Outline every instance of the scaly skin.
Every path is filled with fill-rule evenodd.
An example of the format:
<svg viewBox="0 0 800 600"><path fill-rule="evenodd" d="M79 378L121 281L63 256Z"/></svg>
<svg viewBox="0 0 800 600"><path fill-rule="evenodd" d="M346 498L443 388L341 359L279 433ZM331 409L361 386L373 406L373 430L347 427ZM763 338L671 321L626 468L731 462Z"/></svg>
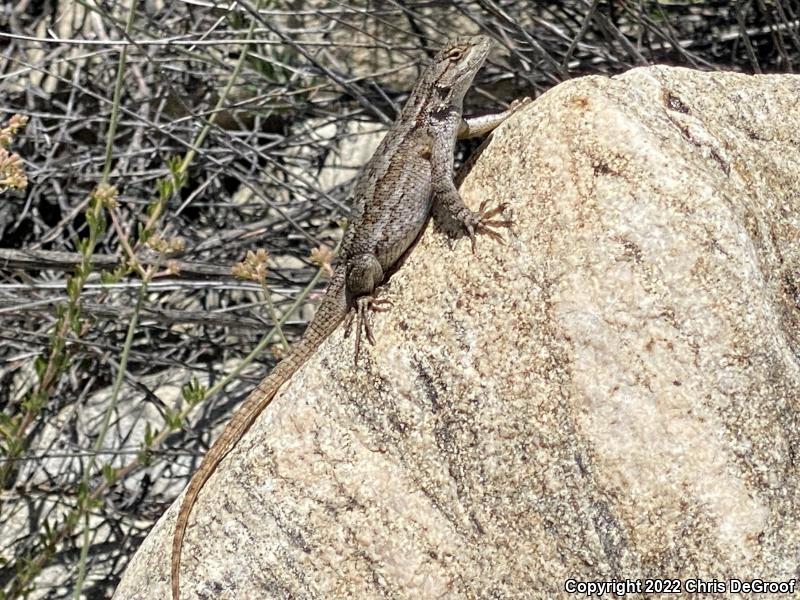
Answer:
<svg viewBox="0 0 800 600"><path fill-rule="evenodd" d="M386 302L374 298L375 291L397 267L423 230L432 213L457 224L471 238L474 250L476 232L502 239L490 228L509 226L510 222L493 218L502 211L503 206L475 213L465 206L453 182L453 153L457 138L488 133L529 100L520 101L503 113L466 120L462 117L463 99L489 52L491 40L483 35L449 42L423 71L401 113L362 172L354 188L351 220L344 237L337 267L314 318L290 354L254 389L209 450L189 484L178 512L171 559L172 599L179 600L179 571L184 536L193 507L202 488L224 458L239 442L281 387L307 360L348 315L357 315L356 356L359 348L362 329L370 342L372 335L366 315L368 310L382 310Z"/></svg>

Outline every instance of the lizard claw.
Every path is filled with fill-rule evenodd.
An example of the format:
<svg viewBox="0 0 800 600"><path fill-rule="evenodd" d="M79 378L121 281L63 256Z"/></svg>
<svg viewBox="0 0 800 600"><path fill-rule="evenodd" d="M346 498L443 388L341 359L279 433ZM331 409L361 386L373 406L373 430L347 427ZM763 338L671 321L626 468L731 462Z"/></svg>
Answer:
<svg viewBox="0 0 800 600"><path fill-rule="evenodd" d="M344 332L343 337L348 338L351 332L355 314L356 314L356 310L350 310L347 315L344 325Z"/></svg>
<svg viewBox="0 0 800 600"><path fill-rule="evenodd" d="M371 295L356 298L356 306L351 310L346 319L344 337L349 337L352 327L353 322L356 322L355 350L354 357L354 362L357 366L361 345L362 334L366 336L367 341L372 345L376 344L369 317L369 312L387 312L393 305L391 300L376 297Z"/></svg>
<svg viewBox="0 0 800 600"><path fill-rule="evenodd" d="M476 244L476 225L469 223L465 225L465 229L468 236L470 238L471 244L472 253L475 254L477 249Z"/></svg>
<svg viewBox="0 0 800 600"><path fill-rule="evenodd" d="M374 312L386 312L391 309L394 305L392 301L388 299L384 298L370 297L368 309Z"/></svg>
<svg viewBox="0 0 800 600"><path fill-rule="evenodd" d="M505 203L501 203L493 208L487 210L488 200L484 200L481 204L477 213L471 213L470 218L464 222L464 228L471 241L472 253L476 254L476 234L487 235L499 243L504 244L506 240L493 228L508 228L514 223L510 220L506 219L493 219L498 215L504 211L509 206Z"/></svg>

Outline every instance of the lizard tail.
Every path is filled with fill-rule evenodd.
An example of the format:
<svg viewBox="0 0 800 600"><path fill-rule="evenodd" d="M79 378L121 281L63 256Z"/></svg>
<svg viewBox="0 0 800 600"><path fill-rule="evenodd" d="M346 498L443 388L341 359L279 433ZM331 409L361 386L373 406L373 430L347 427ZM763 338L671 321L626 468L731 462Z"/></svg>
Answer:
<svg viewBox="0 0 800 600"><path fill-rule="evenodd" d="M328 337L345 318L349 308L345 294L344 275L337 272L331 282L315 315L301 339L286 358L279 363L257 386L233 415L223 431L209 449L195 474L190 481L178 512L172 544L171 573L172 600L179 600L179 571L184 536L193 506L202 488L225 457L251 427L260 414L272 400L281 386L305 363L324 339Z"/></svg>

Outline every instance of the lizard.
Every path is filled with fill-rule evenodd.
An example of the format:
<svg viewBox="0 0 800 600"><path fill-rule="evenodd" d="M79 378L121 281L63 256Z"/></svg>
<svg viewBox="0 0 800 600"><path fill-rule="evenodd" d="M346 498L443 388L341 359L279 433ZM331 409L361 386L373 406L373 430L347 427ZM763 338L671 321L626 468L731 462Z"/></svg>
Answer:
<svg viewBox="0 0 800 600"><path fill-rule="evenodd" d="M362 330L371 344L374 340L368 318L368 311L383 311L390 302L377 296L376 291L396 268L417 240L431 216L441 215L460 226L471 241L474 253L476 234L485 234L502 241L495 228L511 226L511 221L499 219L505 204L487 210L485 201L476 213L465 205L454 183L453 169L456 140L488 133L531 99L516 100L505 112L465 119L462 115L464 98L493 45L490 37L480 35L453 40L445 44L422 71L401 112L358 177L354 187L351 217L342 240L337 264L315 314L302 336L289 353L251 392L207 452L189 483L178 512L172 544L171 585L173 600L179 600L179 574L183 541L193 507L201 490L223 459L238 443L284 384L310 357L319 345L346 319L345 335L349 334L353 317L357 319L355 347L357 361Z"/></svg>

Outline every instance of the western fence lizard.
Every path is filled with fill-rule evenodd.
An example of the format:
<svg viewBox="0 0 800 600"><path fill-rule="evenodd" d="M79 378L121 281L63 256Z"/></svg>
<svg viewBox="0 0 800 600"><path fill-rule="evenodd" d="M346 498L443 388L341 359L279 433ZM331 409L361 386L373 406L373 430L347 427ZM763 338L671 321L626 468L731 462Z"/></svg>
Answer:
<svg viewBox="0 0 800 600"><path fill-rule="evenodd" d="M282 386L344 320L356 317L356 358L359 352L362 330L371 343L373 338L367 317L367 310L385 310L388 301L375 297L375 291L395 269L423 230L431 214L441 215L458 224L471 239L474 252L476 234L487 234L497 239L502 239L492 228L509 226L511 222L497 219L504 206L485 211L485 202L478 213L466 208L455 186L453 174L454 150L457 138L471 137L489 132L530 99L519 100L502 113L469 119L462 118L463 99L489 52L493 42L484 35L448 42L423 71L401 113L360 175L354 190L351 218L342 243L338 264L317 311L301 339L292 350L250 394L209 450L189 484L179 510L173 540L171 570L173 600L179 600L179 571L183 539L192 508L203 486L229 451L236 445Z"/></svg>

